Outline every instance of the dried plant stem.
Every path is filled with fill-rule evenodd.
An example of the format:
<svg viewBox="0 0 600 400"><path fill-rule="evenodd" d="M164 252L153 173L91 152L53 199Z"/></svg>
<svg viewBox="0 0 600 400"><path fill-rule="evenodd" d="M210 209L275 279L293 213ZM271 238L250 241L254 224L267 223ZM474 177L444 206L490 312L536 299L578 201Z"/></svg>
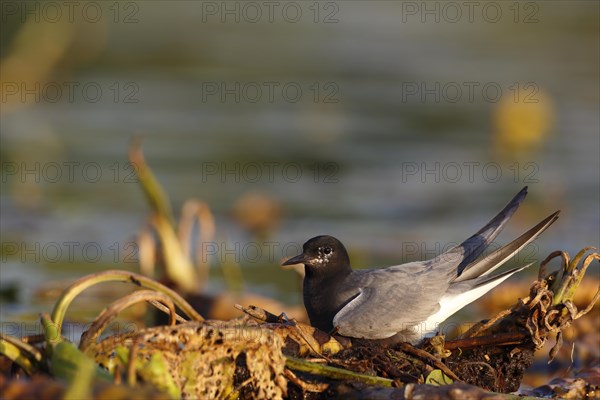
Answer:
<svg viewBox="0 0 600 400"><path fill-rule="evenodd" d="M503 333L486 336L480 336L454 340L445 342L445 349L452 350L460 348L462 349L466 349L490 345L499 346L515 344L519 344L526 340L528 336L527 334L519 332L511 332L509 333Z"/></svg>
<svg viewBox="0 0 600 400"><path fill-rule="evenodd" d="M29 376L42 369L42 354L38 349L14 337L0 333L0 354L4 355L20 366Z"/></svg>
<svg viewBox="0 0 600 400"><path fill-rule="evenodd" d="M397 347L404 352L420 358L427 361L437 368L441 370L445 374L452 379L457 382L461 382L463 381L443 363L438 359L424 350L418 349L411 345L407 343L402 342L398 343Z"/></svg>
<svg viewBox="0 0 600 400"><path fill-rule="evenodd" d="M132 283L138 286L147 288L164 294L170 298L176 306L180 308L183 312L193 320L198 321L204 321L203 317L195 311L193 307L178 294L173 290L150 278L137 274L131 272L115 270L109 270L99 273L88 275L78 280L71 285L62 293L53 310L51 319L56 326L58 336L60 336L62 325L67 309L76 296L88 288L96 284L104 282L112 282L116 281L121 282Z"/></svg>
<svg viewBox="0 0 600 400"><path fill-rule="evenodd" d="M394 381L390 379L367 375L365 375L339 368L308 362L294 357L286 356L286 367L292 370L299 371L311 374L339 380L353 380L361 382L368 385L378 385L387 387L391 387Z"/></svg>
<svg viewBox="0 0 600 400"><path fill-rule="evenodd" d="M175 307L173 301L166 295L162 293L149 290L139 290L117 300L101 312L99 316L93 321L89 329L82 334L81 341L79 346L80 350L85 351L100 335L105 328L120 312L134 304L141 302L158 301L167 306L170 317L170 325L175 325Z"/></svg>

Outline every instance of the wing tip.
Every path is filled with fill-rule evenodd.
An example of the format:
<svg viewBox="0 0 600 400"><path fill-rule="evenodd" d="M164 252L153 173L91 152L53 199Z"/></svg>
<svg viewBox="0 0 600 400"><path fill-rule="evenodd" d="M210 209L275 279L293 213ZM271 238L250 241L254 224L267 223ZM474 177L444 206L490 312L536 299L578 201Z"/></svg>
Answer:
<svg viewBox="0 0 600 400"><path fill-rule="evenodd" d="M527 185L523 187L519 193L522 193L527 194L528 192L528 185Z"/></svg>
<svg viewBox="0 0 600 400"><path fill-rule="evenodd" d="M482 259L475 260L471 263L466 265L463 270L459 270L458 274L453 280L459 282L478 278L476 277L486 276L504 264L511 257L518 252L524 247L535 240L555 222L559 218L560 210L557 210L541 221L536 225L520 236L509 243L497 249ZM511 251L509 255L505 257L502 253L507 251ZM490 264L490 260L498 259Z"/></svg>
<svg viewBox="0 0 600 400"><path fill-rule="evenodd" d="M525 198L527 196L528 192L528 186L524 186L517 194L515 197L515 199L522 198L521 200Z"/></svg>
<svg viewBox="0 0 600 400"><path fill-rule="evenodd" d="M536 227L538 226L542 226L542 227L536 235L538 236L557 220L558 220L559 216L560 216L561 210L558 210L551 214L539 223Z"/></svg>
<svg viewBox="0 0 600 400"><path fill-rule="evenodd" d="M491 276L487 275L482 275L478 278L474 278L477 282L476 287L500 280L499 284L513 275L526 269L535 264L535 262L531 262L527 264L519 267L512 268L506 271Z"/></svg>

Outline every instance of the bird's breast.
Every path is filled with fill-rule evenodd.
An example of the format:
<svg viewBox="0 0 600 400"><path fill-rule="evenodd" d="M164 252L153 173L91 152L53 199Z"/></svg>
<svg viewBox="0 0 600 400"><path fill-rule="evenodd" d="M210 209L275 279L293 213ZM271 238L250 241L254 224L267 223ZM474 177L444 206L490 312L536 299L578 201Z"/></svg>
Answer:
<svg viewBox="0 0 600 400"><path fill-rule="evenodd" d="M326 332L333 330L333 318L344 305L355 295L344 288L344 279L306 279L305 277L303 291L304 303L312 326L314 326Z"/></svg>

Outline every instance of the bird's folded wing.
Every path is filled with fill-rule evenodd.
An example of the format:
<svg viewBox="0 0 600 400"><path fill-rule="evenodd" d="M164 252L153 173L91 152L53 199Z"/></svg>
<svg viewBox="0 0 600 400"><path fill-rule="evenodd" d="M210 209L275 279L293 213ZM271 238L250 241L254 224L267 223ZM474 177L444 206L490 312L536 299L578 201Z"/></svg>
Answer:
<svg viewBox="0 0 600 400"><path fill-rule="evenodd" d="M549 216L532 228L510 243L499 248L482 258L468 265L461 275L453 280L457 282L470 280L482 276L488 275L501 266L514 255L534 240L558 219L559 210Z"/></svg>
<svg viewBox="0 0 600 400"><path fill-rule="evenodd" d="M333 324L341 335L369 339L383 339L391 337L397 333L411 328L425 320L439 309L439 300L448 287L448 282L441 280L416 278L416 275L403 273L399 270L381 270L361 277L360 293L340 310L334 317Z"/></svg>
<svg viewBox="0 0 600 400"><path fill-rule="evenodd" d="M502 210L483 227L477 232L459 245L438 256L435 268L442 269L447 266L446 273L450 273L453 277L460 276L463 272L471 263L475 261L498 235L526 197L527 193L527 187L524 187Z"/></svg>

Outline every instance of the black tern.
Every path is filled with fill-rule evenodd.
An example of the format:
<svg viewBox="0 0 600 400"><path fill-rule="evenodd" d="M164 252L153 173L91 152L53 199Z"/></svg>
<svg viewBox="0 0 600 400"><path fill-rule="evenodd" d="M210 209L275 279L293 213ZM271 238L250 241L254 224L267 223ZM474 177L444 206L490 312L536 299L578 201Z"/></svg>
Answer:
<svg viewBox="0 0 600 400"><path fill-rule="evenodd" d="M336 332L340 335L355 338L379 340L383 343L393 343L403 341L414 343L435 333L442 322L462 308L485 294L511 276L533 264L518 267L495 275L489 275L528 244L534 240L556 220L560 211L554 213L513 241L481 257L484 251L501 231L527 195L526 186L484 227L462 243L430 260L412 262L380 269L352 270L348 254L343 244L334 237L324 235L312 238L305 243L301 254L286 261L282 265L305 264L305 275L303 285L303 295L305 307L312 325L326 332Z"/></svg>

